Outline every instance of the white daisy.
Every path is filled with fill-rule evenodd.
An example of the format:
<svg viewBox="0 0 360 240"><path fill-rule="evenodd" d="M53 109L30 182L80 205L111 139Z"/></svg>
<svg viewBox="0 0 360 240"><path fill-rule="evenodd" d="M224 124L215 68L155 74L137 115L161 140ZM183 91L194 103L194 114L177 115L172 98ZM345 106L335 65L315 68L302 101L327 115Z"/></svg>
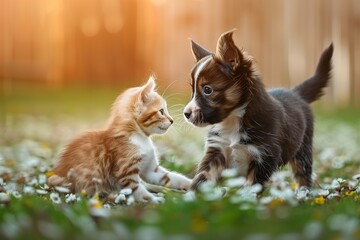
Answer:
<svg viewBox="0 0 360 240"><path fill-rule="evenodd" d="M110 212L108 208L104 208L102 203L98 200L93 198L91 199L90 199L88 203L89 205L90 210L90 214L95 217L108 217L110 214Z"/></svg>
<svg viewBox="0 0 360 240"><path fill-rule="evenodd" d="M49 193L48 192L42 189L36 189L36 193L41 195L45 195Z"/></svg>
<svg viewBox="0 0 360 240"><path fill-rule="evenodd" d="M231 178L225 181L225 186L230 187L239 187L243 186L246 182L246 178L244 177L240 177L236 178Z"/></svg>
<svg viewBox="0 0 360 240"><path fill-rule="evenodd" d="M114 201L117 205L118 204L121 202L125 202L126 201L126 197L125 194L121 193L117 195Z"/></svg>
<svg viewBox="0 0 360 240"><path fill-rule="evenodd" d="M357 174L351 177L353 178L351 179L356 180L360 180L360 174Z"/></svg>
<svg viewBox="0 0 360 240"><path fill-rule="evenodd" d="M188 202L192 202L196 200L196 196L194 191L189 191L183 195L183 197L184 201Z"/></svg>
<svg viewBox="0 0 360 240"><path fill-rule="evenodd" d="M21 198L22 196L18 191L14 191L10 194L14 197L17 198Z"/></svg>
<svg viewBox="0 0 360 240"><path fill-rule="evenodd" d="M120 194L127 195L133 194L132 193L132 189L130 188L125 188L120 190Z"/></svg>
<svg viewBox="0 0 360 240"><path fill-rule="evenodd" d="M46 184L47 180L47 178L45 174L40 174L38 177L38 183L41 184Z"/></svg>
<svg viewBox="0 0 360 240"><path fill-rule="evenodd" d="M60 186L56 186L55 189L57 192L62 193L70 193L70 190L68 188Z"/></svg>
<svg viewBox="0 0 360 240"><path fill-rule="evenodd" d="M225 178L233 178L237 176L238 172L239 171L235 168L227 168L229 169L225 169L221 172L221 176Z"/></svg>
<svg viewBox="0 0 360 240"><path fill-rule="evenodd" d="M24 194L34 194L35 192L34 188L30 186L24 186L23 190Z"/></svg>
<svg viewBox="0 0 360 240"><path fill-rule="evenodd" d="M56 204L61 204L62 202L62 201L58 193L54 192L50 194L50 199Z"/></svg>
<svg viewBox="0 0 360 240"><path fill-rule="evenodd" d="M3 192L0 192L0 202L1 204L5 204L10 202L10 199L9 195Z"/></svg>
<svg viewBox="0 0 360 240"><path fill-rule="evenodd" d="M66 194L65 197L65 202L68 203L74 202L78 202L80 201L80 197L78 197L74 194L70 193L68 194Z"/></svg>

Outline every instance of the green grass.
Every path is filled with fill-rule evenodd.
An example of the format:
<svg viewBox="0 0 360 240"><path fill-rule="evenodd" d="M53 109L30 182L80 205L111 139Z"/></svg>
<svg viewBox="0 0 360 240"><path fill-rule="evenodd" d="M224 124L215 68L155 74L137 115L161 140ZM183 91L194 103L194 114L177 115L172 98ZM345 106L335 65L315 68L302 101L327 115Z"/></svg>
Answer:
<svg viewBox="0 0 360 240"><path fill-rule="evenodd" d="M263 235L268 239L277 239L292 234L298 239L304 239L313 233L309 230L314 224L318 232L315 239L344 239L348 234L351 240L360 237L359 226L359 201L352 197L344 197L340 200L332 200L322 205L318 205L311 202L305 202L293 207L285 202L273 203L264 208L257 209L257 204L248 207L246 203L238 204L231 203L228 198L216 201L209 201L199 200L191 202L184 202L179 194L168 193L166 197L166 203L158 206L150 205L114 206L109 217L103 218L92 217L89 213L86 197L76 204L69 204L55 205L50 201L37 196L27 196L20 199L12 199L10 204L3 206L0 210L0 220L2 224L2 234L6 233L2 239L8 238L10 234L3 229L12 226L17 230L15 239L33 239L46 238L50 239L81 238L86 237L92 239L97 239L103 235L118 237L122 235L134 239L159 239L158 235L166 239L177 236L181 236L185 239L249 239L255 235ZM50 235L44 228L50 226L54 229ZM137 237L143 232L154 235ZM340 217L340 225L335 225Z"/></svg>
<svg viewBox="0 0 360 240"><path fill-rule="evenodd" d="M37 114L51 116L65 115L84 116L90 115L92 118L95 114L106 113L107 115L112 103L117 95L123 90L119 87L109 88L104 86L100 87L91 86L89 87L68 87L56 88L34 87L30 85L26 85L24 86L15 86L12 91L5 92L2 101L4 104L3 109L6 114Z"/></svg>
<svg viewBox="0 0 360 240"><path fill-rule="evenodd" d="M360 150L360 110L353 108L328 111L317 108L315 112L316 120L314 163L318 185L312 191L300 197L293 188L293 180L286 167L273 178L262 195L257 197L246 191L246 187L227 187L226 180L222 186L204 188L197 196L196 200L185 199L182 193L164 189L165 204L155 205L114 203L114 199L90 199L80 194L74 195L75 199L66 204L66 199L70 199L68 194L46 188L46 173L52 166L59 151L72 137L86 129L100 127L105 124L111 104L116 96L122 90L113 88L93 88L90 87L58 90L30 89L18 89L13 93L8 93L1 99L0 164L0 239L172 239L335 239L360 239L360 191L357 180L352 178L355 174L359 174ZM183 122L181 115L181 107L177 106L171 109L176 117L175 127L165 135L156 137L155 142L160 154L162 166L193 176L196 165L202 155L205 130L192 128ZM186 102L184 100L172 98L168 106ZM53 196L59 196L62 202L57 204Z"/></svg>

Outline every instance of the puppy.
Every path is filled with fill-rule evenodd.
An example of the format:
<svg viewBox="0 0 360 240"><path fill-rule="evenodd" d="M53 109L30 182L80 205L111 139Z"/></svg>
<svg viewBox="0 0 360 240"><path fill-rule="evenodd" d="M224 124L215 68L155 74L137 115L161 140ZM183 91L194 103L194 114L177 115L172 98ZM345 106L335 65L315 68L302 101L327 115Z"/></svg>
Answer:
<svg viewBox="0 0 360 240"><path fill-rule="evenodd" d="M197 62L191 71L192 89L192 96L184 111L185 120L198 127L210 126L206 143L206 153L199 165L191 187L194 191L202 182L209 181L216 182L220 179L222 171L227 168L236 168L239 176L245 176L250 184L258 183L263 185L278 168L290 162L296 180L300 186L310 187L312 183L313 114L309 104L323 96L323 88L327 86L331 73L331 60L333 52L332 43L322 54L314 75L302 83L291 89L272 89L267 91L254 65L253 59L236 46L232 38L233 30L222 34L218 40L215 54L210 52L191 40L192 52Z"/></svg>

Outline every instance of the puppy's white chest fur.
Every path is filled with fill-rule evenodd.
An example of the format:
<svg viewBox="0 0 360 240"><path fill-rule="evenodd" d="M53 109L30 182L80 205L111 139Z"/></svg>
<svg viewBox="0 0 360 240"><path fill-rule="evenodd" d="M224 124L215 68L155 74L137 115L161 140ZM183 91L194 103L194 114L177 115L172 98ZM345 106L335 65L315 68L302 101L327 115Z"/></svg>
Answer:
<svg viewBox="0 0 360 240"><path fill-rule="evenodd" d="M224 121L216 125L215 124L214 130L219 133L219 134L224 142L225 143L230 147L231 147L238 143L240 138L241 133L240 135L241 124L239 118L235 116L230 116L232 117L229 117Z"/></svg>
<svg viewBox="0 0 360 240"><path fill-rule="evenodd" d="M245 113L245 107L236 110L228 117L222 122L215 125L212 129L213 131L219 133L210 140L218 142L213 147L220 147L227 159L230 166L228 167L234 167L238 169L239 175L246 176L249 168L249 164L251 160L261 161L261 152L257 146L250 144L245 144L240 142L246 142L250 140L250 138L244 129L242 129L242 124L241 119Z"/></svg>
<svg viewBox="0 0 360 240"><path fill-rule="evenodd" d="M246 141L250 139L249 138L246 132L242 131L242 127L241 118L244 116L245 112L245 107L240 107L242 108L237 109L223 121L222 122L215 125L213 129L214 130L219 133L222 139L226 142L228 146L232 148L242 140Z"/></svg>

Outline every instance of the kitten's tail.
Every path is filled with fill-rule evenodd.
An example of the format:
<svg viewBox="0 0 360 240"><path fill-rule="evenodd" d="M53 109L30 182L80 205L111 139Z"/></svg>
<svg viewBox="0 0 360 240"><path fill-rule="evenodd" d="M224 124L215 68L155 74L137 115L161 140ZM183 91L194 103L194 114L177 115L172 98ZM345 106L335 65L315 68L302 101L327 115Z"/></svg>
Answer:
<svg viewBox="0 0 360 240"><path fill-rule="evenodd" d="M315 101L320 98L323 94L323 88L326 87L331 76L331 71L332 67L331 60L333 53L333 43L331 43L329 47L325 49L321 56L319 61L314 75L305 81L293 88L293 90L303 98L306 102L310 103Z"/></svg>

